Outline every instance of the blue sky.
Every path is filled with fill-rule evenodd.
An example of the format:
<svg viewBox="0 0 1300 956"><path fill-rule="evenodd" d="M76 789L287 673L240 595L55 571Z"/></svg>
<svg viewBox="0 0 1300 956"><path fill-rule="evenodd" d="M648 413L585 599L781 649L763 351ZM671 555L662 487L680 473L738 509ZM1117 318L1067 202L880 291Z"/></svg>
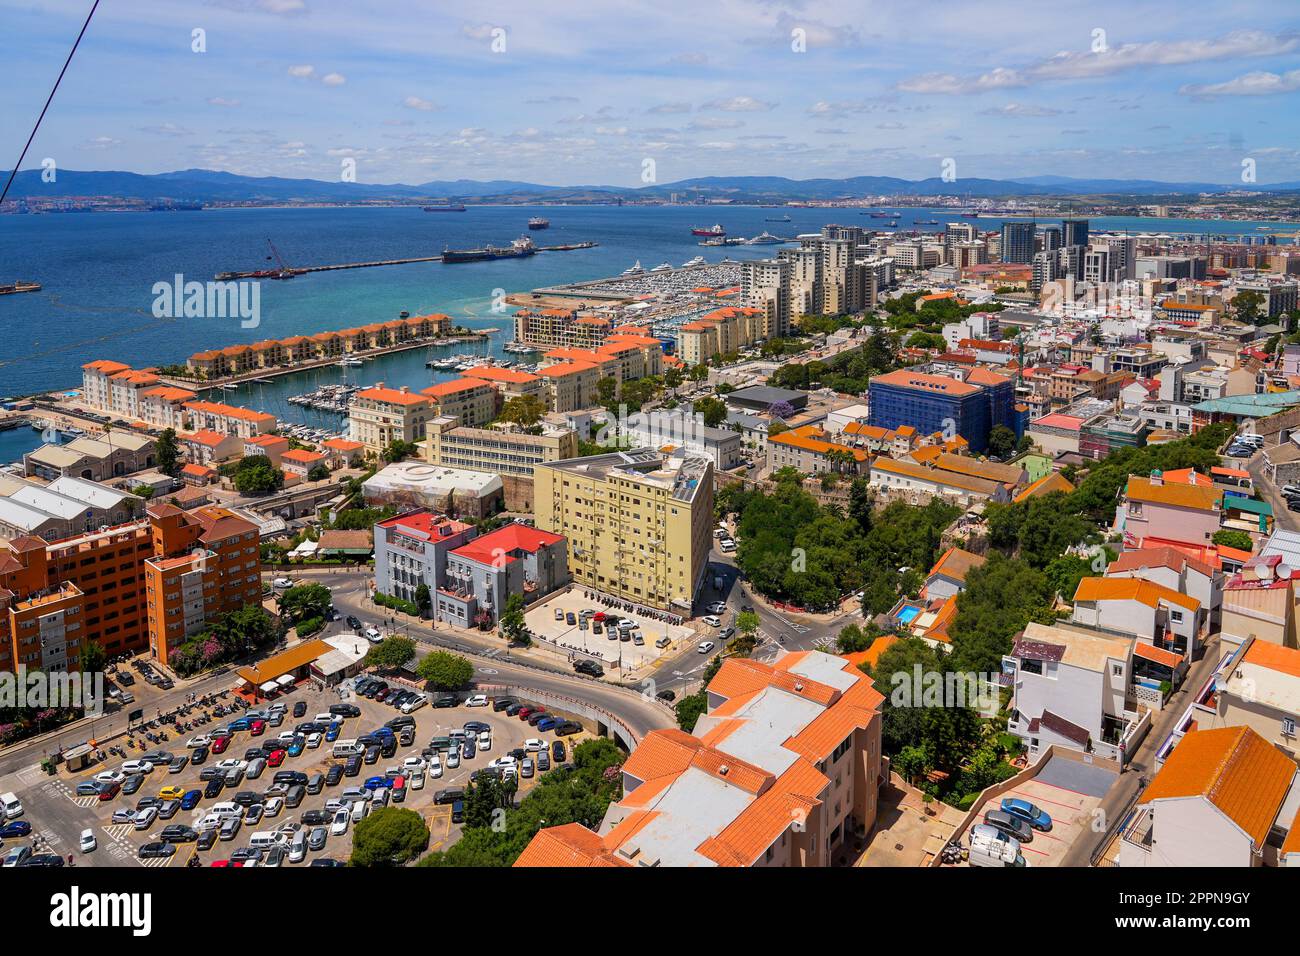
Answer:
<svg viewBox="0 0 1300 956"><path fill-rule="evenodd" d="M413 182L460 178L637 185L648 157L660 183L702 175L890 176L917 179L938 175L944 158L954 159L959 177L1069 176L1234 182L1245 158L1255 159L1259 183L1300 179L1295 121L1300 93L1300 5L1279 0L1206 4L1102 0L1088 5L1005 0L805 0L614 0L452 3L408 0L109 0L102 5L24 166L35 167L48 155L63 168L156 172L200 166L249 174L338 179L343 158L353 158L361 182ZM89 5L89 0L0 0L0 167L11 165ZM206 31L206 53L190 50L195 28Z"/></svg>

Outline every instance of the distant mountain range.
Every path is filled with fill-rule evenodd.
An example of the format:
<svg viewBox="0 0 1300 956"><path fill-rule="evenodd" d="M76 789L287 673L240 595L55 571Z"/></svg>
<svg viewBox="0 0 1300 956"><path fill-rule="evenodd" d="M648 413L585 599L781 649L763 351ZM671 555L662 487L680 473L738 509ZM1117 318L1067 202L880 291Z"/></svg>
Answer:
<svg viewBox="0 0 1300 956"><path fill-rule="evenodd" d="M472 180L432 181L415 185L354 183L272 177L251 177L213 170L193 169L157 174L139 174L127 172L58 170L56 182L43 183L40 170L20 171L10 191L10 199L97 196L154 201L217 202L322 202L391 201L426 202L443 200L504 203L555 202L609 202L621 200L668 199L674 192L681 198L727 199L739 202L775 202L846 199L882 195L999 197L1096 195L1169 196L1242 190L1270 193L1300 190L1300 182L1249 185L1139 180L1077 179L1053 175L1007 180L970 178L949 183L937 177L916 181L878 176L803 180L762 176L703 177L635 188L601 185L553 186L508 180Z"/></svg>

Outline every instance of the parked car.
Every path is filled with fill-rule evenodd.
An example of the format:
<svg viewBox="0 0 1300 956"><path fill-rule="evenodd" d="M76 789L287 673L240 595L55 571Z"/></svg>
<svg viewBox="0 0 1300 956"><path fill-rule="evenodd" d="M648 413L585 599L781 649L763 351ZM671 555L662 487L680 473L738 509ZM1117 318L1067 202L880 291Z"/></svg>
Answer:
<svg viewBox="0 0 1300 956"><path fill-rule="evenodd" d="M1050 815L1034 804L1020 798L1007 797L1001 801L1001 810L1024 821L1036 830L1047 832L1052 830L1052 819Z"/></svg>
<svg viewBox="0 0 1300 956"><path fill-rule="evenodd" d="M711 652L716 645L713 641L703 641L698 648L698 653L703 654L707 654Z"/></svg>
<svg viewBox="0 0 1300 956"><path fill-rule="evenodd" d="M1032 842L1033 838L1033 829L1029 823L1019 817L1000 810L990 810L985 813L983 820L984 824L995 828L1024 844Z"/></svg>

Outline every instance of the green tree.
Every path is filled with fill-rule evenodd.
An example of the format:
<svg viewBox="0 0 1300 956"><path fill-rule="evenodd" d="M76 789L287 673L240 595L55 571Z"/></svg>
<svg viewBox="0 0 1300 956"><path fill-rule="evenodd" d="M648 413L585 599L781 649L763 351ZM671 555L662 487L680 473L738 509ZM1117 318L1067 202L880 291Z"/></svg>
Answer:
<svg viewBox="0 0 1300 956"><path fill-rule="evenodd" d="M505 402L499 415L498 420L528 427L536 425L547 411L545 403L535 395L519 395Z"/></svg>
<svg viewBox="0 0 1300 956"><path fill-rule="evenodd" d="M1220 529L1213 534L1212 543L1219 546L1232 548L1249 552L1255 547L1249 533L1242 531L1230 529Z"/></svg>
<svg viewBox="0 0 1300 956"><path fill-rule="evenodd" d="M314 618L325 618L332 605L332 595L329 588L319 584L304 584L291 587L282 592L278 601L281 614L290 620L296 622Z"/></svg>
<svg viewBox="0 0 1300 956"><path fill-rule="evenodd" d="M416 443L394 438L383 451L383 459L390 463L399 462L417 453L419 447Z"/></svg>
<svg viewBox="0 0 1300 956"><path fill-rule="evenodd" d="M869 624L865 627L854 624L850 624L842 628L839 632L836 639L836 649L838 653L843 654L860 652L869 649L876 637L874 626Z"/></svg>
<svg viewBox="0 0 1300 956"><path fill-rule="evenodd" d="M175 430L167 427L159 436L155 444L155 452L159 470L168 476L176 477L180 469L180 451Z"/></svg>
<svg viewBox="0 0 1300 956"><path fill-rule="evenodd" d="M433 651L420 660L416 670L417 675L437 690L454 690L462 688L468 684L473 676L473 665L467 658L444 651Z"/></svg>
<svg viewBox="0 0 1300 956"><path fill-rule="evenodd" d="M703 421L706 427L717 427L727 418L727 408L724 402L712 396L706 396L695 401L693 405L693 411L703 416Z"/></svg>
<svg viewBox="0 0 1300 956"><path fill-rule="evenodd" d="M611 410L617 411L616 399L618 388L618 383L616 379L607 376L597 380L596 391L597 402L604 407Z"/></svg>
<svg viewBox="0 0 1300 956"><path fill-rule="evenodd" d="M350 865L358 867L389 867L402 865L418 857L428 846L429 830L420 815L412 810L390 806L374 811L354 826Z"/></svg>
<svg viewBox="0 0 1300 956"><path fill-rule="evenodd" d="M503 634L508 641L514 644L531 645L531 639L528 634L525 621L523 597L516 593L509 596L503 611L500 622Z"/></svg>
<svg viewBox="0 0 1300 956"><path fill-rule="evenodd" d="M736 617L735 622L735 626L740 633L747 636L753 635L760 627L760 619L757 613L753 611L741 611Z"/></svg>
<svg viewBox="0 0 1300 956"><path fill-rule="evenodd" d="M236 467L234 479L236 488L241 495L261 495L268 494L283 487L284 477L283 472L275 468L267 456L255 455L242 457Z"/></svg>
<svg viewBox="0 0 1300 956"><path fill-rule="evenodd" d="M400 668L416 656L416 645L414 639L398 636L390 636L369 648L364 660L365 664L385 669L395 670Z"/></svg>
<svg viewBox="0 0 1300 956"><path fill-rule="evenodd" d="M308 481L320 481L328 479L330 475L329 467L323 464L318 464L309 471L307 477Z"/></svg>
<svg viewBox="0 0 1300 956"><path fill-rule="evenodd" d="M87 674L102 672L107 664L107 655L103 647L98 641L91 639L85 639L79 647L78 654L79 669L82 673Z"/></svg>
<svg viewBox="0 0 1300 956"><path fill-rule="evenodd" d="M1017 439L1015 433L1004 425L996 425L989 431L987 451L989 455L1001 459L1007 458L1015 451Z"/></svg>
<svg viewBox="0 0 1300 956"><path fill-rule="evenodd" d="M417 587L415 591L415 603L421 614L426 616L432 605L432 599L430 587L425 583L421 582Z"/></svg>

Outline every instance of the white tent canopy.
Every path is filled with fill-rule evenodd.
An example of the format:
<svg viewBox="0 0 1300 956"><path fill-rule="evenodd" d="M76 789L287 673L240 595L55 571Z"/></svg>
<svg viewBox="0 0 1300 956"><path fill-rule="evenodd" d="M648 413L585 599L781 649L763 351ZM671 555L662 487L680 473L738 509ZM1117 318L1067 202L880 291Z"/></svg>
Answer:
<svg viewBox="0 0 1300 956"><path fill-rule="evenodd" d="M270 693L275 691L279 688L275 681L268 681L260 685L260 690L265 693Z"/></svg>
<svg viewBox="0 0 1300 956"><path fill-rule="evenodd" d="M278 678L276 682L280 687L287 687L291 686L296 682L296 678L291 674L285 674Z"/></svg>

